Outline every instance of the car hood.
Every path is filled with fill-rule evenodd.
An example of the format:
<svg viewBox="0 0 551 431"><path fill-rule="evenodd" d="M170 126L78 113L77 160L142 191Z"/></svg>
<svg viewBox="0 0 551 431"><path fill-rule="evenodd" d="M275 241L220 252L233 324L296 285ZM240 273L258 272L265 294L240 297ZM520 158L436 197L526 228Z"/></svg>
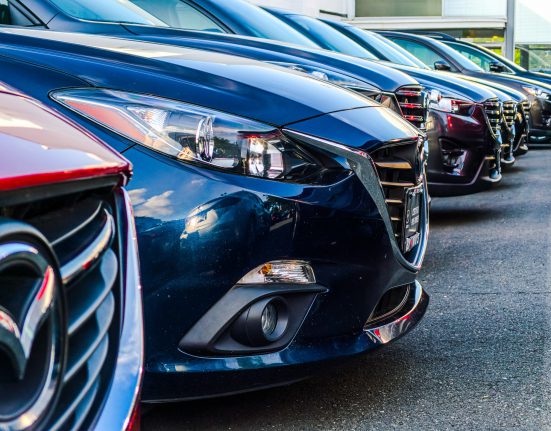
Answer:
<svg viewBox="0 0 551 431"><path fill-rule="evenodd" d="M526 96L522 93L506 85L495 82L489 81L485 79L471 76L463 75L463 79L479 84L490 87L502 101L513 100L517 102L527 100Z"/></svg>
<svg viewBox="0 0 551 431"><path fill-rule="evenodd" d="M416 80L406 73L391 68L385 65L339 53L257 38L233 35L133 25L123 25L139 39L160 43L201 49L233 55L237 55L263 61L269 61L290 62L328 68L335 71L348 74L371 84L384 91L394 92L401 86L419 84Z"/></svg>
<svg viewBox="0 0 551 431"><path fill-rule="evenodd" d="M73 33L65 33L35 30L2 30L0 32L0 45L3 55L54 68L84 80L91 85L124 91L150 94L186 102L279 126L332 112L362 107L378 106L374 101L353 92L295 71L248 59L205 51L112 37Z"/></svg>
<svg viewBox="0 0 551 431"><path fill-rule="evenodd" d="M369 152L374 150L386 143L404 140L418 139L419 131L392 110L381 107L374 108L349 110L333 113L288 125L285 129L287 131L296 132L313 137L317 137L323 140L337 143L354 149L358 149ZM319 135L322 130L324 135Z"/></svg>
<svg viewBox="0 0 551 431"><path fill-rule="evenodd" d="M0 83L0 162L0 191L5 191L68 181L72 181L107 175L119 175L130 178L130 166L128 162L78 126L52 110Z"/></svg>
<svg viewBox="0 0 551 431"><path fill-rule="evenodd" d="M440 91L444 97L457 97L480 103L488 99L497 97L495 93L491 88L475 84L453 74L421 69L409 66L392 64L393 67L407 73L412 76L428 89L436 89Z"/></svg>

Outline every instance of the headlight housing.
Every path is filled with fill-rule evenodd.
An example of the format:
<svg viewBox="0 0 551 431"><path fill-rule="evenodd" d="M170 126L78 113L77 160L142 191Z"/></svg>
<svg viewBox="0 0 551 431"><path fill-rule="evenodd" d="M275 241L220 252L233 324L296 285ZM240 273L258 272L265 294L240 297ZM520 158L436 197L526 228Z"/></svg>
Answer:
<svg viewBox="0 0 551 431"><path fill-rule="evenodd" d="M528 93L532 96L542 99L547 100L551 100L551 93L547 92L541 88L540 87L528 86L523 86L522 88Z"/></svg>
<svg viewBox="0 0 551 431"><path fill-rule="evenodd" d="M271 63L280 66L281 66L307 74L317 79L324 80L362 94L370 98L374 98L382 92L379 89L372 85L355 78L347 75L322 68L299 64L280 62L273 62Z"/></svg>
<svg viewBox="0 0 551 431"><path fill-rule="evenodd" d="M436 110L444 112L467 116L471 115L476 104L474 102L458 99L439 96L435 94L430 96L430 108Z"/></svg>
<svg viewBox="0 0 551 431"><path fill-rule="evenodd" d="M300 181L319 175L324 168L312 154L288 139L276 128L266 124L190 104L147 95L102 89L71 89L55 91L51 94L52 98L66 107L139 144L181 161L197 164L229 172L271 179Z"/></svg>

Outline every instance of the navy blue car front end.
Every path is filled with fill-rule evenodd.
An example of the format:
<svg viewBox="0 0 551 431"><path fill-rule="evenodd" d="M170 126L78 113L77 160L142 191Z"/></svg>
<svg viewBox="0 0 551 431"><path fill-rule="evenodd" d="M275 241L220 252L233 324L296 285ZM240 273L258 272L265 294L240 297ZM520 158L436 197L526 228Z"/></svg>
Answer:
<svg viewBox="0 0 551 431"><path fill-rule="evenodd" d="M398 207L381 187L375 170L366 173L362 171L373 164L370 154L395 150L416 153L418 137L401 137L401 142L377 141L378 151L355 151L335 145L334 153L330 154L332 142L323 150L335 158L361 158L365 160L336 181L323 185L307 185L228 175L166 161L144 149L134 148L124 153L134 164L135 172L150 172L147 177L137 175L130 193L133 198L142 260L146 327L153 329L146 333L146 374L143 394L146 401L194 398L232 393L291 382L308 376L318 362L359 354L399 337L418 322L427 304L427 296L415 279L426 245L426 228L421 228L413 249L404 255L401 241L401 223L387 211L385 200ZM287 328L281 340L258 342L235 334L239 318L256 304L273 298L283 302ZM240 284L239 280L256 268L282 262L307 262L314 275L313 282L250 283ZM419 206L422 226L426 223L426 197L423 177L417 177L423 193ZM344 135L340 145L348 145ZM387 193L396 192L386 185Z"/></svg>
<svg viewBox="0 0 551 431"><path fill-rule="evenodd" d="M428 201L425 172L426 159L424 135L397 114L367 98L297 72L241 58L168 46L97 36L14 30L1 33L3 79L16 82L27 93L63 112L123 154L134 165L134 177L129 192L134 208L141 262L145 328L145 372L142 399L150 402L222 395L288 383L307 377L325 362L366 352L400 337L417 324L427 308L428 296L416 279L426 248L428 232Z"/></svg>

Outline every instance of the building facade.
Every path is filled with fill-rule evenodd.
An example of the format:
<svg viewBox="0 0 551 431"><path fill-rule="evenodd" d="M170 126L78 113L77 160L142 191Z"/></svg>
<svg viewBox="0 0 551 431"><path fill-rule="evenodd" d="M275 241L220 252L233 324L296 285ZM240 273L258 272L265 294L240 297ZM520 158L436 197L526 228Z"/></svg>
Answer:
<svg viewBox="0 0 551 431"><path fill-rule="evenodd" d="M454 36L480 43L499 51L504 49L507 20L507 0L348 0L250 0L254 3L284 8L313 16L321 16L348 20L360 28L371 29L431 30L446 32ZM514 27L516 50L515 60L524 66L531 69L551 68L551 0L516 0Z"/></svg>

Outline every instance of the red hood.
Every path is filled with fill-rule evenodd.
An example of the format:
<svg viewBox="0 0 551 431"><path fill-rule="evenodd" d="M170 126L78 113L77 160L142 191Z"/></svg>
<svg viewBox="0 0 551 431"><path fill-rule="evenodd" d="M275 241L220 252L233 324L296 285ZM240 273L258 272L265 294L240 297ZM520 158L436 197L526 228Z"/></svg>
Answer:
<svg viewBox="0 0 551 431"><path fill-rule="evenodd" d="M120 175L124 182L131 176L131 168L130 163L82 128L61 115L30 98L0 83L0 191L88 178L105 175Z"/></svg>

